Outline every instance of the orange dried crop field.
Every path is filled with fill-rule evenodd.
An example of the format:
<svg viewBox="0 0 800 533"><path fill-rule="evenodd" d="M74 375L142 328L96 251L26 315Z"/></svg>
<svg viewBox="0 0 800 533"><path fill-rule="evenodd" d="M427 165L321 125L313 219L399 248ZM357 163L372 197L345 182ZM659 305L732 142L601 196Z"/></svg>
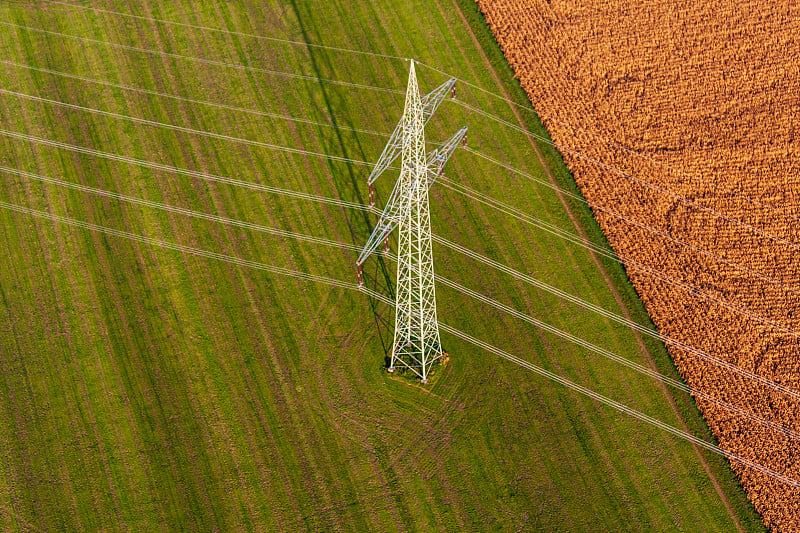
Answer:
<svg viewBox="0 0 800 533"><path fill-rule="evenodd" d="M683 2L669 0L477 0L482 12L522 85L562 153L617 255L628 260L628 274L662 334L800 392L800 4L793 2ZM800 401L672 346L669 352L687 383L734 405L795 431L800 430ZM795 479L800 479L800 440L698 399L698 405L722 447ZM746 492L771 531L800 531L800 493L788 486L737 464L732 464ZM662 273L659 279L646 268Z"/></svg>

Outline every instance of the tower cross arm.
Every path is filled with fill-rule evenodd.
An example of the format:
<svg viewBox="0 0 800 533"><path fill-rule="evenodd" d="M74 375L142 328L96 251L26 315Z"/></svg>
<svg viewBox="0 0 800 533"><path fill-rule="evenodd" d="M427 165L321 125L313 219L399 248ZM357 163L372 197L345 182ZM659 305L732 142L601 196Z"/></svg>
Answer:
<svg viewBox="0 0 800 533"><path fill-rule="evenodd" d="M468 127L463 127L440 146L428 154L427 159L427 173L429 182L428 189L434 180L442 173L445 165L456 149L466 138Z"/></svg>
<svg viewBox="0 0 800 533"><path fill-rule="evenodd" d="M398 180L389 198L380 218L361 253L356 264L361 265L388 237L411 208L411 203L407 200L409 191L401 191L401 180ZM426 172L427 180L426 187L429 189L437 177L442 173L444 166L466 136L467 127L463 127L444 143L427 155ZM414 180L408 186L410 190L416 185Z"/></svg>
<svg viewBox="0 0 800 533"><path fill-rule="evenodd" d="M421 98L423 121L426 124L439 106L446 98L449 95L453 95L453 89L457 80L455 78L451 78Z"/></svg>
<svg viewBox="0 0 800 533"><path fill-rule="evenodd" d="M403 146L403 133L405 125L405 116L403 116L398 123L370 175L366 183L371 187L374 182L391 164L399 155ZM451 91L456 82L456 78L452 78L447 81L426 95L421 99L423 120L425 124Z"/></svg>
<svg viewBox="0 0 800 533"><path fill-rule="evenodd" d="M357 261L357 265L361 266L371 254L384 242L399 223L402 217L410 206L408 201L409 191L400 190L403 186L401 180L398 180L379 219L361 253ZM413 181L410 185L413 187Z"/></svg>

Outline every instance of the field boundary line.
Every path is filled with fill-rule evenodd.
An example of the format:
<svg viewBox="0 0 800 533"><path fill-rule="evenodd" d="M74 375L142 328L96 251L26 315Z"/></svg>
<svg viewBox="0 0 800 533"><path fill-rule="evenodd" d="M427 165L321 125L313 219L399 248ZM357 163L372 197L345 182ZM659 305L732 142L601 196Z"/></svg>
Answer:
<svg viewBox="0 0 800 533"><path fill-rule="evenodd" d="M470 24L458 0L452 0L453 5L470 33L474 44L480 53L497 87L509 97L507 90L494 66L488 57L473 28ZM730 517L738 529L742 530L737 514L733 509L728 495L722 488L715 472L712 471L710 465L696 445L694 451L710 480L716 492L722 501ZM597 254L589 254L605 281L620 308L630 318L632 313L626 306L619 288L604 265L600 260ZM588 234L583 222L579 220L564 196L557 193L558 198L577 231L582 239L588 240ZM541 163L547 177L552 183L556 185L556 179L543 155L541 148L533 139L530 134L526 132L526 137ZM661 390L684 429L688 431L687 423L677 406L675 399L663 384ZM641 335L634 334L640 349L653 367L657 367L654 354L644 341ZM511 108L520 126L525 124L518 110ZM592 220L597 223L592 215Z"/></svg>

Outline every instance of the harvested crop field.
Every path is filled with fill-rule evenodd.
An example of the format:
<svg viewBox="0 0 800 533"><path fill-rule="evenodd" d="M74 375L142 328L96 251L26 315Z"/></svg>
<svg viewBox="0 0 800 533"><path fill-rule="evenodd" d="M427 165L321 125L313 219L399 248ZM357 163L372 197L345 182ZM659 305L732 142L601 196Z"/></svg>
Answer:
<svg viewBox="0 0 800 533"><path fill-rule="evenodd" d="M661 333L800 392L800 315L797 302L800 291L800 66L800 5L789 2L705 2L592 0L551 1L477 0L482 12L522 85L560 150L614 250L627 261L627 272ZM800 410L798 398L763 385L672 346L669 351L685 380L691 385L796 431ZM800 478L800 441L698 399L699 406L721 446L796 479ZM777 531L800 531L800 494L792 488L736 464L732 466L768 528ZM648 268L664 274L660 280Z"/></svg>

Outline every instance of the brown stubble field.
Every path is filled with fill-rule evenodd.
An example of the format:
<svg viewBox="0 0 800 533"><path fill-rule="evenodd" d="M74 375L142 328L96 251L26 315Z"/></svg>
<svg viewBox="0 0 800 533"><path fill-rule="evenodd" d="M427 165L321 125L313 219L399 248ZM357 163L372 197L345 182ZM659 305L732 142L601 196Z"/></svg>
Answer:
<svg viewBox="0 0 800 533"><path fill-rule="evenodd" d="M560 150L616 252L682 280L693 289L663 283L632 267L627 272L661 333L800 391L800 273L800 6L789 2L631 2L478 0L483 14L521 83ZM669 350L686 382L796 430L800 402L673 348ZM699 405L722 447L800 479L800 443L698 400ZM800 531L800 494L786 486L734 464L742 484L768 526L777 531Z"/></svg>

